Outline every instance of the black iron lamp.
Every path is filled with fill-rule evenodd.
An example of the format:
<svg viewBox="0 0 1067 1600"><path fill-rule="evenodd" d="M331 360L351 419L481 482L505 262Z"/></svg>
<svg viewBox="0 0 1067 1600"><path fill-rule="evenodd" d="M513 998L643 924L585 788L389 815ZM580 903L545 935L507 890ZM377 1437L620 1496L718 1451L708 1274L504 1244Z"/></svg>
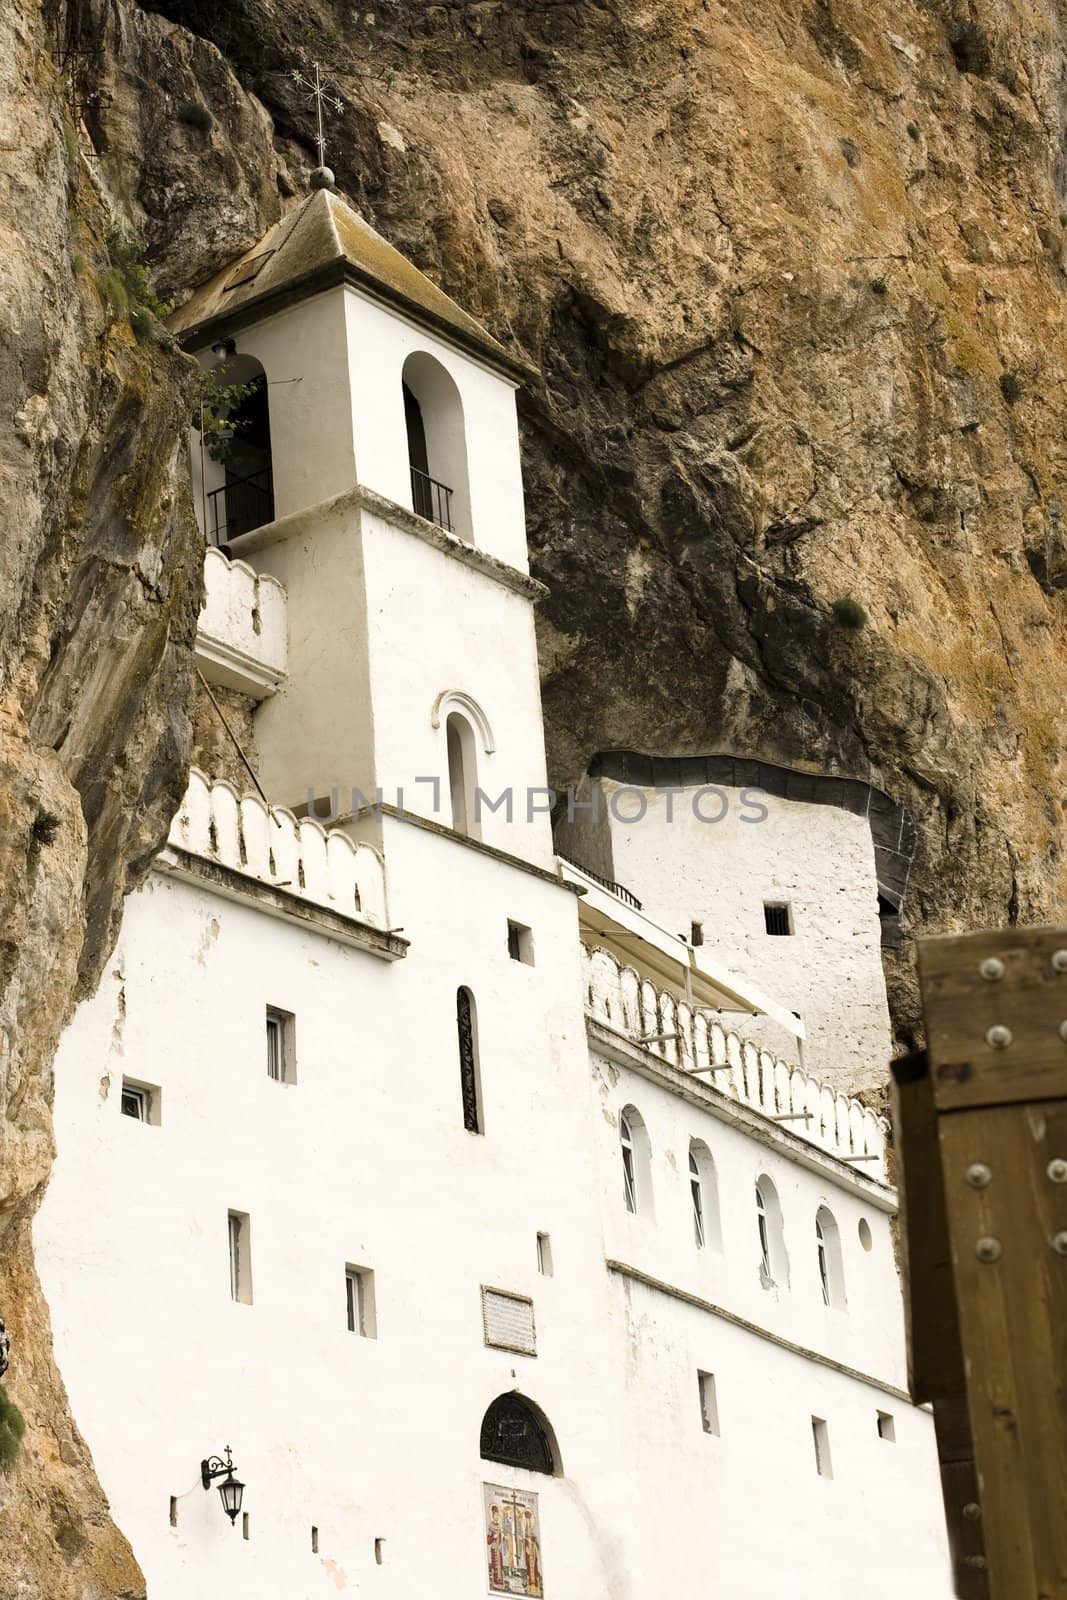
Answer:
<svg viewBox="0 0 1067 1600"><path fill-rule="evenodd" d="M222 1478L218 1486L223 1508L233 1525L241 1509L245 1484L235 1477L230 1447L225 1446L225 1461L216 1455L205 1459L201 1462L201 1476L203 1488L207 1491L215 1479Z"/></svg>

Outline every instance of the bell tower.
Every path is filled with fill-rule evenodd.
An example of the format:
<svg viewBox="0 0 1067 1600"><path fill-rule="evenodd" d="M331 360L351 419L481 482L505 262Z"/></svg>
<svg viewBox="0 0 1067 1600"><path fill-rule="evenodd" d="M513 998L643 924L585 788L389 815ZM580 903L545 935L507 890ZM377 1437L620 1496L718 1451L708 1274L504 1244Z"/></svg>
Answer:
<svg viewBox="0 0 1067 1600"><path fill-rule="evenodd" d="M288 596L289 677L255 712L255 736L263 781L272 802L347 817L357 796L355 830L378 838L358 798L383 802L541 866L552 866L533 605L543 590L528 572L515 392L530 371L328 189L318 189L239 259L198 290L171 324L212 375L207 388L237 399L222 431L231 441L222 461L213 458L202 428L191 436L195 498L207 541L282 583Z"/></svg>

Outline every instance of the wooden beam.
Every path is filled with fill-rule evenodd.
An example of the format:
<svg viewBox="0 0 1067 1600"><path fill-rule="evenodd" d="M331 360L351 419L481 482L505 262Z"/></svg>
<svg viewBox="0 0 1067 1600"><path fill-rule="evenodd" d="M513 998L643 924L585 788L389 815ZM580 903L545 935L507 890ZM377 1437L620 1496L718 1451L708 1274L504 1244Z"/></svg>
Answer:
<svg viewBox="0 0 1067 1600"><path fill-rule="evenodd" d="M1067 1600L1067 1036L1067 929L1015 929L923 942L919 958L953 1277L965 1367L991 1600Z"/></svg>

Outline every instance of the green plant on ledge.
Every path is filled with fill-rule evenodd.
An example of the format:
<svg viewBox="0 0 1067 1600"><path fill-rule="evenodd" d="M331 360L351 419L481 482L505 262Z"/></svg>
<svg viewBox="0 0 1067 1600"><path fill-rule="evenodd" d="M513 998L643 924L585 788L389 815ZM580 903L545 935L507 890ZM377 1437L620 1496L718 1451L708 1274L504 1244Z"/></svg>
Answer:
<svg viewBox="0 0 1067 1600"><path fill-rule="evenodd" d="M145 244L137 235L117 225L109 230L106 239L109 263L99 280L101 290L114 316L127 319L139 342L158 336L163 340L166 336L161 329L157 335L157 320L165 317L172 308L171 302L161 299L149 283L147 268L144 261Z"/></svg>
<svg viewBox="0 0 1067 1600"><path fill-rule="evenodd" d="M832 614L840 626L851 631L858 631L867 624L868 616L862 605L851 596L843 596L833 601L831 607Z"/></svg>
<svg viewBox="0 0 1067 1600"><path fill-rule="evenodd" d="M998 381L1002 395L1007 404L1013 405L1022 397L1024 390L1024 382L1019 373L1013 369L1008 369L1001 373Z"/></svg>
<svg viewBox="0 0 1067 1600"><path fill-rule="evenodd" d="M7 1395L5 1390L0 1386L0 1467L9 1468L17 1459L26 1427L25 1421L21 1413Z"/></svg>

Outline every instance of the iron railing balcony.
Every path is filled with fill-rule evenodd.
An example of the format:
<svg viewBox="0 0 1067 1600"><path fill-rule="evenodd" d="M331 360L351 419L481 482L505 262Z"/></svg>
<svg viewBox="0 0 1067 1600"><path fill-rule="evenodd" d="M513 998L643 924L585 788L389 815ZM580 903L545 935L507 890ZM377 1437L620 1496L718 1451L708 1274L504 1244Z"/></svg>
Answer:
<svg viewBox="0 0 1067 1600"><path fill-rule="evenodd" d="M209 545L217 546L274 520L274 501L271 468L269 464L251 475L229 474L228 481L208 494L209 515L206 536Z"/></svg>
<svg viewBox="0 0 1067 1600"><path fill-rule="evenodd" d="M454 532L451 510L452 489L431 477L420 469L411 464L410 469L412 490L413 510L420 516L439 525L449 532Z"/></svg>

